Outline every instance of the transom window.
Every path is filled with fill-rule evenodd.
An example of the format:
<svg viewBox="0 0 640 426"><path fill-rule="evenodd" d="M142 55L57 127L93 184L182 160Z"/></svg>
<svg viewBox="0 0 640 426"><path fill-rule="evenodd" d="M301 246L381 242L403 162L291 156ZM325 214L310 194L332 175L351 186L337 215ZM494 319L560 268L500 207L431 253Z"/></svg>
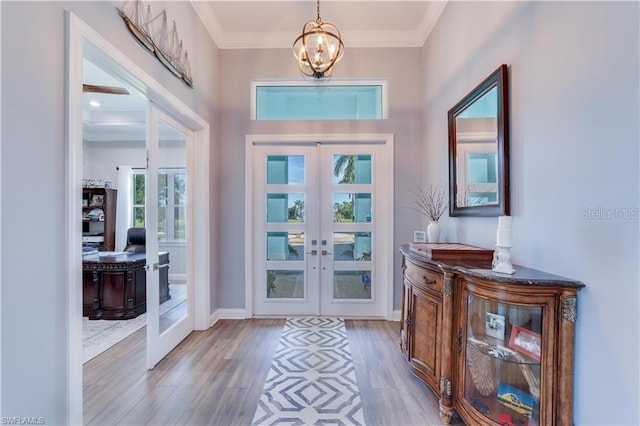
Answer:
<svg viewBox="0 0 640 426"><path fill-rule="evenodd" d="M185 231L186 197L186 171L182 169L166 169L158 175L158 241L184 240L186 236ZM144 171L133 172L133 227L145 227L145 184L146 176Z"/></svg>
<svg viewBox="0 0 640 426"><path fill-rule="evenodd" d="M332 80L328 83L309 82L304 80L288 81L276 80L252 81L252 119L261 120L354 120L383 119L387 118L387 87L386 80Z"/></svg>

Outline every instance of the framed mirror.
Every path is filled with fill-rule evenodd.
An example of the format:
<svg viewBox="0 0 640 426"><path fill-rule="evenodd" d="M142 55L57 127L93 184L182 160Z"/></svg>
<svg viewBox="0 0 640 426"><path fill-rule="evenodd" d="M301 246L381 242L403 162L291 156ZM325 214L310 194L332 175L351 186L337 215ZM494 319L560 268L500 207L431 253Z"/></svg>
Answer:
<svg viewBox="0 0 640 426"><path fill-rule="evenodd" d="M509 119L508 96L508 66L503 64L454 106L448 111L450 203L449 216L494 216L509 215Z"/></svg>

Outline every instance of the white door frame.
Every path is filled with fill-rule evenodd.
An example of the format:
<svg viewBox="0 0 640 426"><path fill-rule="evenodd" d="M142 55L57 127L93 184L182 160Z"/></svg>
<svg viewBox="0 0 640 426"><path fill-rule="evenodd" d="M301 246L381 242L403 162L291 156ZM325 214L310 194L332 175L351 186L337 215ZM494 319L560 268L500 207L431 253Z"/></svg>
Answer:
<svg viewBox="0 0 640 426"><path fill-rule="evenodd" d="M194 214L193 225L199 231L191 241L194 288L193 300L195 329L206 329L210 324L210 296L211 274L209 266L210 253L209 198L209 124L102 36L71 12L66 10L65 17L67 53L66 107L67 111L66 195L67 260L64 273L67 279L67 324L68 334L66 367L68 372L67 393L68 424L83 424L82 372L82 279L81 268L82 256L80 248L81 234L81 203L83 143L82 138L82 61L86 53L100 66L127 83L138 89L176 119L194 132L195 161L193 171Z"/></svg>
<svg viewBox="0 0 640 426"><path fill-rule="evenodd" d="M254 268L253 249L255 233L253 227L253 209L258 207L253 205L253 167L254 145L274 143L283 144L311 143L319 141L334 143L343 142L347 145L382 143L385 147L384 151L388 159L387 180L387 185L390 190L386 214L388 222L386 239L390 242L378 258L383 263L380 280L385 280L387 284L387 292L385 293L386 319L390 321L393 317L393 273L394 251L393 245L394 237L394 168L394 134L277 134L273 135L261 134L245 135L245 308L245 318L251 318L253 314Z"/></svg>

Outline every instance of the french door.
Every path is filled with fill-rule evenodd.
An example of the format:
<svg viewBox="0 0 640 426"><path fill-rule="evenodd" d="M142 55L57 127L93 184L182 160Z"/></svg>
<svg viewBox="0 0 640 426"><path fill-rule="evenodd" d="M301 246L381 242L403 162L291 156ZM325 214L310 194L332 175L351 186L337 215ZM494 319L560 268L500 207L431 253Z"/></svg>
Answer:
<svg viewBox="0 0 640 426"><path fill-rule="evenodd" d="M194 319L192 303L193 284L190 258L192 254L188 240L192 234L191 192L189 188L189 162L193 149L193 133L150 103L148 115L147 162L145 193L144 221L146 229L147 358L147 367L152 368L194 329ZM169 269L180 272L169 280ZM182 278L175 280L176 275Z"/></svg>
<svg viewBox="0 0 640 426"><path fill-rule="evenodd" d="M387 275L388 252L387 229L390 220L385 214L390 191L385 180L387 165L383 144L313 143L266 144L254 146L253 220L254 298L254 314L259 316L288 315L319 315L353 317L384 317L386 313Z"/></svg>

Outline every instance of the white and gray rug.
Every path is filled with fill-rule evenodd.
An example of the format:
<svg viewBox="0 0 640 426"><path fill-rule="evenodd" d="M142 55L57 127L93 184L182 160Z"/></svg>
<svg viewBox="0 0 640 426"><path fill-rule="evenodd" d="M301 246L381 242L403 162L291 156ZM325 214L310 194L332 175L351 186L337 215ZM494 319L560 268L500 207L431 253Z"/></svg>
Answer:
<svg viewBox="0 0 640 426"><path fill-rule="evenodd" d="M86 317L83 317L83 363L87 362L108 349L141 328L146 325L146 312L137 317L129 320L90 320ZM186 299L186 285L182 284L169 284L169 288L171 299L160 305L160 315L164 314L181 303Z"/></svg>
<svg viewBox="0 0 640 426"><path fill-rule="evenodd" d="M343 319L315 317L288 319L283 330L252 424L263 425L285 424L290 425L364 425L364 415Z"/></svg>

